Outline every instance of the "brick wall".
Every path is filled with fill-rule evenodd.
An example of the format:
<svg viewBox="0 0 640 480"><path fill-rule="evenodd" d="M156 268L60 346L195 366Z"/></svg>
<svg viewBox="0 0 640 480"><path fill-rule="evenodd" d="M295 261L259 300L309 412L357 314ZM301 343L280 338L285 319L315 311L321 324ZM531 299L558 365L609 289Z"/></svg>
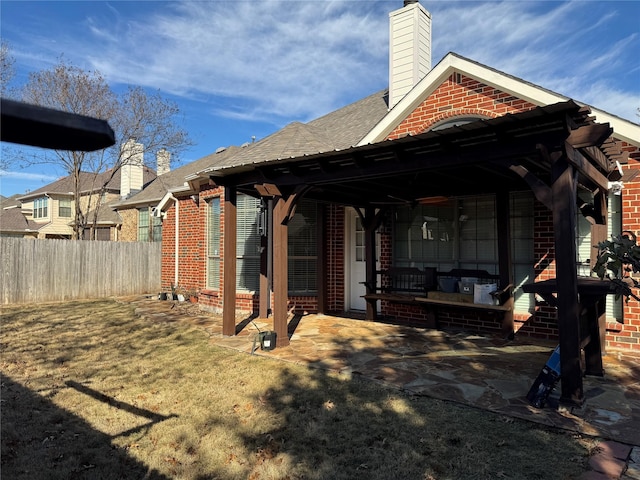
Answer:
<svg viewBox="0 0 640 480"><path fill-rule="evenodd" d="M222 188L201 190L199 197L199 206L191 198L179 200L180 236L178 250L179 287L199 290L199 302L204 309L218 313L222 311L223 303L224 283L219 290L206 288L207 256L207 201L214 197L220 197L221 201L220 223L221 237L224 238L224 217L225 213L224 192ZM168 288L174 282L175 260L175 204L167 212L167 216L163 223L163 246L162 281L163 287ZM344 234L334 235L339 229L335 222L340 216L341 207L331 207L331 214L327 215L326 241L337 246L337 251L330 247L329 278L339 279L343 277L343 254ZM290 296L289 301L290 313L315 313L318 309L317 296ZM237 291L235 307L237 311L248 314L257 312L259 308L259 294L255 293ZM343 304L343 279L340 283L339 291L335 284L330 295L330 305ZM220 264L220 276L224 279L224 262ZM224 258L225 252L224 241L220 249L221 258Z"/></svg>
<svg viewBox="0 0 640 480"><path fill-rule="evenodd" d="M325 234L324 240L327 246L327 302L329 312L343 312L345 309L345 248L345 208L337 205L329 205L327 208L326 220L323 230Z"/></svg>
<svg viewBox="0 0 640 480"><path fill-rule="evenodd" d="M138 211L134 208L130 208L132 209L120 210L118 211L123 223L120 231L119 238L120 241L137 241L138 225Z"/></svg>
<svg viewBox="0 0 640 480"><path fill-rule="evenodd" d="M411 134L422 133L441 121L458 116L476 115L493 118L509 113L515 113L533 109L535 105L512 96L493 87L488 86L466 76L454 73L436 90L388 136L388 139L396 139Z"/></svg>
<svg viewBox="0 0 640 480"><path fill-rule="evenodd" d="M623 166L623 171L627 174L634 172L638 175L631 181L625 183L622 201L622 220L623 230L631 231L640 238L640 149L624 143L624 150L629 151L630 157L629 163ZM607 324L608 333L607 338L607 346L614 348L621 348L634 350L640 352L640 303L632 299L624 308L623 314L624 324L613 322ZM634 276L640 279L640 273Z"/></svg>

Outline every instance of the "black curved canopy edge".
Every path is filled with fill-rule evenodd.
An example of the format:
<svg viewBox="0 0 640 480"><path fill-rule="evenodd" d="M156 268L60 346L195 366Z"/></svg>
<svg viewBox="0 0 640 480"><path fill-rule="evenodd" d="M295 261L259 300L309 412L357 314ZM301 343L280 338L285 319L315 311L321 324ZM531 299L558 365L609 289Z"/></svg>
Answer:
<svg viewBox="0 0 640 480"><path fill-rule="evenodd" d="M115 142L115 135L107 121L85 116L33 105L7 99L1 99L0 112L1 116L0 131L0 141L58 150L89 151L98 150L112 146Z"/></svg>

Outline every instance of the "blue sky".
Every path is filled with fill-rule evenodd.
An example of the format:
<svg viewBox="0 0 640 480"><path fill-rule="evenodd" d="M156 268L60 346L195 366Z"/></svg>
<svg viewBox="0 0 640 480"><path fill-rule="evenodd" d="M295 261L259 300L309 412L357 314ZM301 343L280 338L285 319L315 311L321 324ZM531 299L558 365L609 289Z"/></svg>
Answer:
<svg viewBox="0 0 640 480"><path fill-rule="evenodd" d="M133 84L156 91L180 105L185 125L196 145L173 164L183 164L214 152L218 147L243 144L255 136L258 140L294 121L308 121L388 86L388 13L402 6L402 0L384 1L197 1L175 2L137 1L41 1L0 1L0 37L9 44L15 63L14 87L24 83L29 73L54 66L61 58L83 69L100 71L115 90ZM638 123L637 110L640 106L640 1L505 1L499 2L420 0L432 15L433 65L450 51ZM14 163L7 171L0 171L0 194L7 196L36 189L65 174L48 166L24 168ZM1 144L3 159L8 159L10 143Z"/></svg>

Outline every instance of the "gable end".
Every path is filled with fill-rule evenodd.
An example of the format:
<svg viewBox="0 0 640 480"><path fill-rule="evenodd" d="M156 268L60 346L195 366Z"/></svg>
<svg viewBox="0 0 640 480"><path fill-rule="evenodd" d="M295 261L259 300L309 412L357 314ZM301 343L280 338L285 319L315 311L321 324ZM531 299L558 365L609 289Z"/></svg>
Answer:
<svg viewBox="0 0 640 480"><path fill-rule="evenodd" d="M448 119L460 116L476 116L488 118L494 118L510 113L516 113L530 110L536 107L534 104L471 78L460 73L454 72L406 118L388 135L387 139L396 139L408 135L415 135L428 130L436 124Z"/></svg>

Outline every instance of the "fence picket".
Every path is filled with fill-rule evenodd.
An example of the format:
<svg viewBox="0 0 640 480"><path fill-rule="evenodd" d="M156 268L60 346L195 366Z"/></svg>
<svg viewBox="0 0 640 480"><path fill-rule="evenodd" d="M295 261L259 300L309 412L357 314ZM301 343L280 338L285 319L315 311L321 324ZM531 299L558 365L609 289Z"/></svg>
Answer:
<svg viewBox="0 0 640 480"><path fill-rule="evenodd" d="M0 237L0 300L2 304L40 302L136 294L157 293L161 286L161 244L152 242L121 242L60 240L54 239L40 240Z"/></svg>

